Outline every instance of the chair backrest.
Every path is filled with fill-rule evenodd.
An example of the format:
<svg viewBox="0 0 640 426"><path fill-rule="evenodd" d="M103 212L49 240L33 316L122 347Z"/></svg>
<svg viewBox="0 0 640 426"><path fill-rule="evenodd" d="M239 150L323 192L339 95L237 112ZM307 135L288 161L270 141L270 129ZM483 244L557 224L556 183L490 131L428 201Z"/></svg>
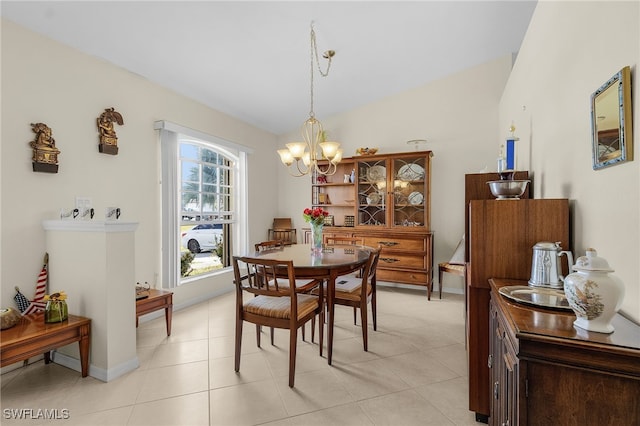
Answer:
<svg viewBox="0 0 640 426"><path fill-rule="evenodd" d="M267 241L263 241L255 244L255 251L262 251L278 249L282 249L285 243L281 240L269 240Z"/></svg>
<svg viewBox="0 0 640 426"><path fill-rule="evenodd" d="M262 295L280 297L289 295L295 300L295 274L292 260L279 260L252 258L237 256L233 256L234 280L239 298L242 299L242 292L244 291L258 295ZM286 283L289 285L280 286L281 283Z"/></svg>
<svg viewBox="0 0 640 426"><path fill-rule="evenodd" d="M465 265L465 236L463 235L456 248L451 258L447 263L455 265Z"/></svg>
<svg viewBox="0 0 640 426"><path fill-rule="evenodd" d="M271 240L281 240L288 245L297 243L297 230L293 226L291 218L274 218L272 227L268 233L268 238Z"/></svg>
<svg viewBox="0 0 640 426"><path fill-rule="evenodd" d="M373 284L375 284L377 266L381 251L381 246L379 246L370 252L369 258L363 270L363 275L362 273L363 281L364 285L368 279Z"/></svg>
<svg viewBox="0 0 640 426"><path fill-rule="evenodd" d="M293 229L292 219L290 218L274 218L273 223L272 229L277 230L288 230Z"/></svg>
<svg viewBox="0 0 640 426"><path fill-rule="evenodd" d="M326 245L363 245L363 237L333 236L328 235L323 238Z"/></svg>

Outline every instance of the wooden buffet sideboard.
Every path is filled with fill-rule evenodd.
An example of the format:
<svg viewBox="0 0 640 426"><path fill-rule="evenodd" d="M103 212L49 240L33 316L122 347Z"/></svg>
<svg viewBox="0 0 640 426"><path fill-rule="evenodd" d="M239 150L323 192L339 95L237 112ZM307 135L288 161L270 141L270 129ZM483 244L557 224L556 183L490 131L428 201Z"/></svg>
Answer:
<svg viewBox="0 0 640 426"><path fill-rule="evenodd" d="M553 310L516 303L498 293L500 286L527 285L527 281L491 278L490 330L491 348L488 360L491 372L491 405L490 424L515 426L556 425L570 426L609 425L640 425L640 326L619 315L613 319L614 333L608 334L587 331L574 326L575 314L571 311Z"/></svg>

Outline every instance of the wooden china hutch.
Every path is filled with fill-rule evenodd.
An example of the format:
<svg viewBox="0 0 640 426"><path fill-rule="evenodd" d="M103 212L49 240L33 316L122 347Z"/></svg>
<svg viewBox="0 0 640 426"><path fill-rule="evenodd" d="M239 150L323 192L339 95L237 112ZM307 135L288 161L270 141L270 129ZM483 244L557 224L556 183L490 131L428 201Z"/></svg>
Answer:
<svg viewBox="0 0 640 426"><path fill-rule="evenodd" d="M429 299L433 275L433 233L430 229L430 172L431 150L405 153L378 155L365 155L343 159L337 166L337 172L330 176L314 174L312 178L312 207L322 207L332 215L324 226L324 234L330 236L352 236L362 238L364 244L372 247L383 246L376 277L380 280L422 286L426 286Z"/></svg>

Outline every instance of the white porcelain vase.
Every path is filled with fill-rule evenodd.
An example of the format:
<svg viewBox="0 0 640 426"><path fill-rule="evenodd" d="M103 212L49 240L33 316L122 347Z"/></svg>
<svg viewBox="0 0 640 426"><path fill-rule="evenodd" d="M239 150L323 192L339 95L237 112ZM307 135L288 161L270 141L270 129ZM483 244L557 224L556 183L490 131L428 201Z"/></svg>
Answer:
<svg viewBox="0 0 640 426"><path fill-rule="evenodd" d="M573 324L583 329L603 333L610 333L614 331L611 321L621 305L624 295L624 286L621 280L612 274L613 270L605 259L598 256L595 249L586 249L586 255L578 258L573 268L575 272L567 276L564 281L564 289L568 302L577 317Z"/></svg>

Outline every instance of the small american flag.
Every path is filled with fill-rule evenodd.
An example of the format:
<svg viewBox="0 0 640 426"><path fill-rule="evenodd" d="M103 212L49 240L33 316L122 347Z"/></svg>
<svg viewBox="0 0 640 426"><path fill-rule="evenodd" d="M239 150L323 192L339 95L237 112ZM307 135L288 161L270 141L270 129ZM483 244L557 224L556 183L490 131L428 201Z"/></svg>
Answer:
<svg viewBox="0 0 640 426"><path fill-rule="evenodd" d="M44 310L46 306L46 302L43 301L46 292L48 276L48 266L46 262L42 268L37 280L36 290L35 295L29 306L27 308L23 313L25 315L33 313ZM48 261L48 255L44 258Z"/></svg>
<svg viewBox="0 0 640 426"><path fill-rule="evenodd" d="M15 289L17 293L14 297L14 299L19 310L22 314L29 307L30 303L26 296L20 292L19 286L18 288L16 285Z"/></svg>

